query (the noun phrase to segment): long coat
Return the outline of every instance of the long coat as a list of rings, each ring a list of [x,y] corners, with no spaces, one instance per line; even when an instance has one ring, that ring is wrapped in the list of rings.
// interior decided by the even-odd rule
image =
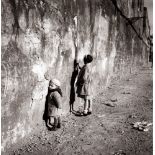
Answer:
[[[62,109],[62,106],[61,95],[56,91],[52,92],[51,91],[48,95],[48,116],[50,117],[52,117],[50,116],[55,117],[59,115],[58,111],[58,107],[60,109]]]
[[[90,72],[91,74],[90,70],[90,66],[89,68],[88,64],[85,64],[82,68],[79,74],[76,85],[77,85],[77,91],[76,91],[78,96],[84,98],[82,97],[89,96],[91,95],[91,77]]]

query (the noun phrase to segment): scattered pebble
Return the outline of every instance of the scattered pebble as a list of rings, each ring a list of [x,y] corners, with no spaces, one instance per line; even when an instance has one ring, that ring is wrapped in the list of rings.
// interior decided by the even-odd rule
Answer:
[[[38,139],[41,139],[40,135],[39,137],[38,135]]]
[[[112,103],[113,102],[117,102],[118,101],[117,98],[111,98]]]
[[[138,117],[134,114],[130,115],[129,114],[129,118],[136,118]]]
[[[111,103],[106,103],[104,104],[111,107],[115,107],[115,105]]]
[[[122,92],[122,94],[132,94],[129,92]]]
[[[113,89],[111,87],[107,87],[109,89]]]
[[[50,140],[48,143],[49,144],[51,144]]]
[[[104,124],[101,123],[100,126],[103,127],[104,127]]]
[[[97,115],[97,117],[102,118],[100,117],[105,117],[107,115],[104,114],[102,115]]]

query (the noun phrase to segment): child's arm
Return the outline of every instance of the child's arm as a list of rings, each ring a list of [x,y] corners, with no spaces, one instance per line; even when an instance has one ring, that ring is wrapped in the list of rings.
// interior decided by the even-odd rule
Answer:
[[[83,68],[79,66],[79,64],[78,62],[75,66],[75,71],[79,71],[78,72]]]
[[[89,83],[90,81],[90,68],[89,70],[88,65],[85,69],[84,76],[83,74],[84,83]]]
[[[57,92],[55,92],[53,98],[54,96],[54,98],[56,105],[57,108],[62,109],[62,102],[60,94]]]
[[[78,62],[78,67],[81,71],[82,68],[82,66],[81,68]]]

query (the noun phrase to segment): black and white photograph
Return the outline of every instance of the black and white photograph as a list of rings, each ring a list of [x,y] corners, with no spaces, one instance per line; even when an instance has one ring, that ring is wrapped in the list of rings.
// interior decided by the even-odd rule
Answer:
[[[1,154],[4,155],[153,155],[153,0],[1,0]]]

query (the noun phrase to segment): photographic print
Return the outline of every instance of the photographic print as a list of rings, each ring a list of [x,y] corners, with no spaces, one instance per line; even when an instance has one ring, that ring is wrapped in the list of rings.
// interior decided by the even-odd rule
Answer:
[[[2,0],[1,3],[1,151],[2,155],[153,155],[153,0]]]

